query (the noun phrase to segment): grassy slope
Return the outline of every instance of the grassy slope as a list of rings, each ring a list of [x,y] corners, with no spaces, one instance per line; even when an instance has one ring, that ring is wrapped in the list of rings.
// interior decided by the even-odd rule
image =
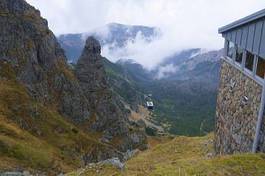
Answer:
[[[27,169],[32,171],[35,170],[53,175],[60,172],[66,172],[82,166],[81,157],[83,154],[92,152],[94,149],[101,150],[108,150],[108,147],[96,141],[95,135],[84,133],[76,127],[67,121],[59,114],[55,111],[33,100],[28,94],[24,86],[16,81],[15,73],[8,64],[1,62],[0,65],[0,171],[7,170]]]
[[[153,148],[145,152],[141,153],[127,162],[125,170],[121,172],[110,166],[99,166],[95,168],[83,170],[79,170],[79,174],[75,172],[69,175],[73,176],[78,175],[118,175],[139,176],[154,175],[158,176],[161,175],[174,176],[178,175],[182,176],[191,175],[197,175],[220,176],[225,175],[230,176],[240,176],[251,175],[260,176],[265,175],[265,154],[241,154],[229,156],[216,157],[212,157],[208,154],[213,152],[212,140],[212,136],[210,135],[204,137],[177,137],[169,142],[157,145]]]
[[[112,63],[106,59],[103,60],[104,64],[107,75],[109,79],[109,82],[111,86],[115,93],[122,97],[124,101],[133,107],[137,107],[137,105],[142,104],[143,94],[139,88],[138,88],[136,83],[135,82],[128,73],[126,73],[124,69],[119,65]]]

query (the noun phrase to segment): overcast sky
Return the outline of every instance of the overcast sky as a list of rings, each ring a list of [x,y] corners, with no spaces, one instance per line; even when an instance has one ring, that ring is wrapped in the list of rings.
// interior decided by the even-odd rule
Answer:
[[[160,27],[164,35],[163,41],[156,44],[154,49],[161,50],[160,55],[152,51],[160,57],[172,54],[173,50],[179,50],[187,48],[197,47],[211,49],[217,49],[221,48],[223,44],[223,40],[217,32],[218,28],[240,18],[262,9],[265,8],[265,0],[26,0],[31,4],[40,10],[43,17],[48,18],[49,26],[56,35],[67,33],[85,32],[112,22],[152,26]],[[139,57],[139,60],[147,60],[146,57],[155,57],[151,55],[145,54],[145,59]],[[156,62],[159,62],[159,57],[152,59]],[[142,64],[151,64],[149,60]],[[151,49],[155,46],[150,46],[145,49]]]

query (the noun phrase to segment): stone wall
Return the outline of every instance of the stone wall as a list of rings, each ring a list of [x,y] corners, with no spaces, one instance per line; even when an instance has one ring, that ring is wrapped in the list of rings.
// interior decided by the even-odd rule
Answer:
[[[216,154],[230,154],[240,152],[249,152],[251,151],[254,138],[255,134],[256,123],[261,100],[262,86],[257,83],[253,80],[244,74],[239,70],[223,59],[221,68],[219,90],[217,100],[216,120],[215,143]],[[262,145],[265,146],[264,142],[264,133],[262,133],[262,137],[259,148],[263,148]],[[264,130],[264,126],[263,124],[262,130]]]
[[[257,150],[261,152],[265,153],[265,116],[263,116],[263,120],[261,128],[259,141],[258,145],[258,149]],[[265,114],[265,111],[264,112]]]

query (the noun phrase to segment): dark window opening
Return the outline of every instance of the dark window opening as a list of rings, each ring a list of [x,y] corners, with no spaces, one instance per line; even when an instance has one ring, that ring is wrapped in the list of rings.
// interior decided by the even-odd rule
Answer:
[[[233,58],[233,55],[235,46],[233,42],[228,41],[228,46],[227,55],[229,58]]]
[[[242,63],[243,55],[243,49],[239,47],[237,47],[236,52],[236,56],[235,61],[239,63],[240,65]]]
[[[254,54],[250,53],[251,52],[246,51],[246,61],[245,66],[248,70],[253,71],[254,59]]]
[[[265,70],[265,59],[260,57],[258,57],[258,61],[257,66],[256,75],[257,75],[262,78],[264,78]]]

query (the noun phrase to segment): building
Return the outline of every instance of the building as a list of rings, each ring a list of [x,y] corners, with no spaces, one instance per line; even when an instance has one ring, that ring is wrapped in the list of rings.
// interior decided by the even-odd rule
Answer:
[[[225,38],[224,53],[221,66],[219,90],[217,99],[216,120],[215,143],[215,149],[218,154],[228,154],[240,152],[256,152],[258,151],[265,152],[265,127],[264,112],[265,90],[265,83],[264,79],[265,69],[265,9],[251,15],[230,24],[219,29],[219,33]]]

